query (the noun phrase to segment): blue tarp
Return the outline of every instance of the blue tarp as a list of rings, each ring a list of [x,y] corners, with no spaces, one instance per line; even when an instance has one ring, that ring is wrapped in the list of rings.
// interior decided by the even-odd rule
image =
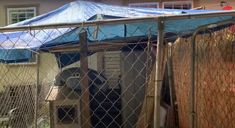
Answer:
[[[58,23],[79,23],[93,20],[97,20],[97,17],[101,17],[102,19],[129,18],[144,17],[164,15],[171,15],[194,14],[198,14],[220,12],[213,10],[170,10],[147,8],[132,8],[119,6],[115,6],[98,3],[82,1],[76,1],[71,3],[67,4],[60,8],[53,11],[40,16],[11,25],[7,26],[8,27],[26,26],[41,25],[53,24]],[[0,33],[0,45],[2,49],[0,51],[0,60],[7,62],[15,61],[19,60],[20,61],[30,59],[29,52],[25,52],[23,49],[44,50],[50,47],[57,46],[63,44],[68,44],[75,43],[79,42],[78,34],[81,28],[76,28],[47,29],[42,30],[24,31],[16,32]],[[143,22],[123,24],[118,23],[114,25],[105,25],[99,26],[98,36],[94,38],[93,34],[97,27],[92,26],[84,28],[88,30],[88,39],[91,44],[94,40],[98,41],[110,39],[118,39],[127,37],[146,36],[150,33],[154,36],[157,36],[157,21],[150,21],[148,22]],[[173,33],[177,35],[182,35],[191,33],[199,26],[226,20],[233,19],[233,16],[221,16],[219,17],[201,18],[178,20],[171,20],[165,22],[165,33]],[[17,49],[21,49],[19,52]],[[75,58],[80,59],[76,56]]]

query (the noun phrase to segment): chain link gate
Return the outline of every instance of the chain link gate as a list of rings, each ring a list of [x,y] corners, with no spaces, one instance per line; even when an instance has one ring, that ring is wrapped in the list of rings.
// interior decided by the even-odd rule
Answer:
[[[205,29],[199,32],[201,33],[196,35],[195,58],[195,111],[195,127],[202,128],[233,128],[235,123],[234,121],[235,117],[234,104],[235,103],[234,96],[235,96],[234,87],[235,82],[233,78],[235,77],[234,70],[235,66],[234,59],[235,55],[234,48],[234,44],[235,40],[234,35],[234,26],[214,32],[210,31],[210,29]],[[190,37],[188,38],[182,38],[177,40],[173,47],[173,57],[174,79],[176,89],[177,101],[179,117],[179,121],[180,127],[185,128],[191,127],[189,115],[192,114],[189,106],[191,101],[189,100],[192,92],[190,92],[191,87],[191,80],[190,76],[192,72],[191,67],[192,38]],[[223,25],[217,26],[222,28],[225,26]]]

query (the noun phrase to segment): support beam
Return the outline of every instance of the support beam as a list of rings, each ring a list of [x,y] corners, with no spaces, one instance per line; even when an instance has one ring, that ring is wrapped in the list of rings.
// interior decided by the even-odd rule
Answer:
[[[53,29],[59,26],[62,28],[81,27],[93,26],[102,25],[124,24],[133,23],[144,22],[158,20],[163,18],[167,21],[168,20],[181,20],[186,19],[205,18],[211,17],[226,16],[235,16],[235,11],[223,11],[221,12],[202,13],[191,14],[173,15],[168,15],[148,17],[127,18],[113,19],[91,21],[76,23],[60,23],[44,25],[23,26],[11,27],[0,27],[0,32],[8,32],[32,30],[41,30],[42,28],[47,29]]]
[[[84,128],[88,128],[92,127],[91,124],[90,118],[90,114],[89,103],[90,103],[89,96],[89,90],[88,73],[88,60],[87,56],[88,52],[87,41],[87,31],[83,30],[79,35],[80,43],[80,70],[81,68],[80,77],[80,83],[82,88],[81,101],[81,127]]]
[[[148,39],[145,37],[125,37],[127,38],[111,40],[101,41],[93,42],[88,44],[88,51],[91,52],[95,52],[112,51],[118,51],[125,46],[129,45],[142,44],[147,44]],[[50,48],[49,51],[53,53],[64,52],[79,52],[80,50],[80,44],[71,44],[69,45],[63,45]],[[152,38],[152,40],[155,40],[157,38]]]
[[[164,47],[164,43],[163,45],[164,39],[164,21],[161,17],[158,21],[158,36],[157,43],[156,66],[156,70],[155,87],[155,97],[154,102],[155,100],[154,107],[154,128],[160,128],[160,109],[161,91],[163,80],[163,63]]]

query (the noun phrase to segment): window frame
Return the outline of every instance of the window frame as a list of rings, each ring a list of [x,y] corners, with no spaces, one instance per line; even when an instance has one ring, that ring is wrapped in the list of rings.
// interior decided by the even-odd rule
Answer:
[[[14,24],[10,22],[13,22],[11,20],[11,16],[10,11],[15,10],[22,10],[33,9],[33,12],[34,16],[33,17],[37,16],[38,9],[37,11],[38,7],[36,6],[32,6],[34,5],[30,6],[7,6],[6,9],[6,21],[7,25]]]
[[[38,63],[38,58],[36,57],[40,56],[36,54],[38,53],[32,52],[32,56],[31,60],[23,62],[15,62],[3,63],[6,64],[9,66],[19,66],[32,65],[37,65]]]
[[[172,5],[177,4],[191,4],[191,8],[190,9],[194,8],[193,7],[193,1],[170,1],[166,2],[162,2],[162,9],[165,9],[165,4],[174,4]],[[182,9],[183,9],[183,8],[182,7]]]
[[[138,3],[129,3],[129,7],[136,7],[136,5],[140,5],[141,8],[143,5],[143,9],[145,6],[145,4],[147,9],[148,7],[146,6],[151,5],[157,5],[157,9],[159,9],[160,5],[159,7],[159,2],[142,2]]]

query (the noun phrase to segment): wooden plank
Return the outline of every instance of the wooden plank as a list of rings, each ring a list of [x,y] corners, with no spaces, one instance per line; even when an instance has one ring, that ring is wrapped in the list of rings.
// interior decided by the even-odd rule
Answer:
[[[80,43],[80,64],[81,70],[80,74],[81,78],[80,80],[82,89],[81,100],[81,119],[82,117],[81,126],[83,128],[88,128],[92,127],[91,124],[90,119],[89,102],[89,90],[88,73],[88,60],[87,56],[88,56],[87,37],[87,33],[84,29],[79,35]]]
[[[115,57],[120,59],[120,53],[122,52],[118,51],[114,51],[110,52],[106,52],[105,56],[106,58],[110,58],[111,56],[111,58]]]
[[[101,73],[104,71],[104,52],[98,52],[97,55],[97,70],[100,74]]]
[[[107,58],[109,59],[105,58],[104,60],[106,63],[107,65],[107,63],[110,64],[114,65],[118,65],[120,63],[115,63],[118,62],[122,61],[119,59]]]
[[[114,57],[105,56],[105,61],[112,61],[110,62],[115,61],[120,61],[120,55],[119,57],[114,55],[112,56]]]
[[[115,61],[111,62],[109,61],[105,61],[105,62],[104,66],[106,70],[106,68],[110,69],[111,68],[115,69],[119,69],[120,67],[119,61]]]
[[[158,34],[157,45],[156,62],[156,68],[155,85],[155,94],[154,111],[154,127],[159,128],[160,128],[160,119],[161,121],[160,114],[160,109],[161,91],[163,80],[163,73],[164,57],[164,25],[163,19],[159,19],[158,24]]]
[[[107,71],[102,74],[109,75],[105,77],[108,78],[109,78],[113,76],[119,76],[121,72],[116,70],[105,70]]]

